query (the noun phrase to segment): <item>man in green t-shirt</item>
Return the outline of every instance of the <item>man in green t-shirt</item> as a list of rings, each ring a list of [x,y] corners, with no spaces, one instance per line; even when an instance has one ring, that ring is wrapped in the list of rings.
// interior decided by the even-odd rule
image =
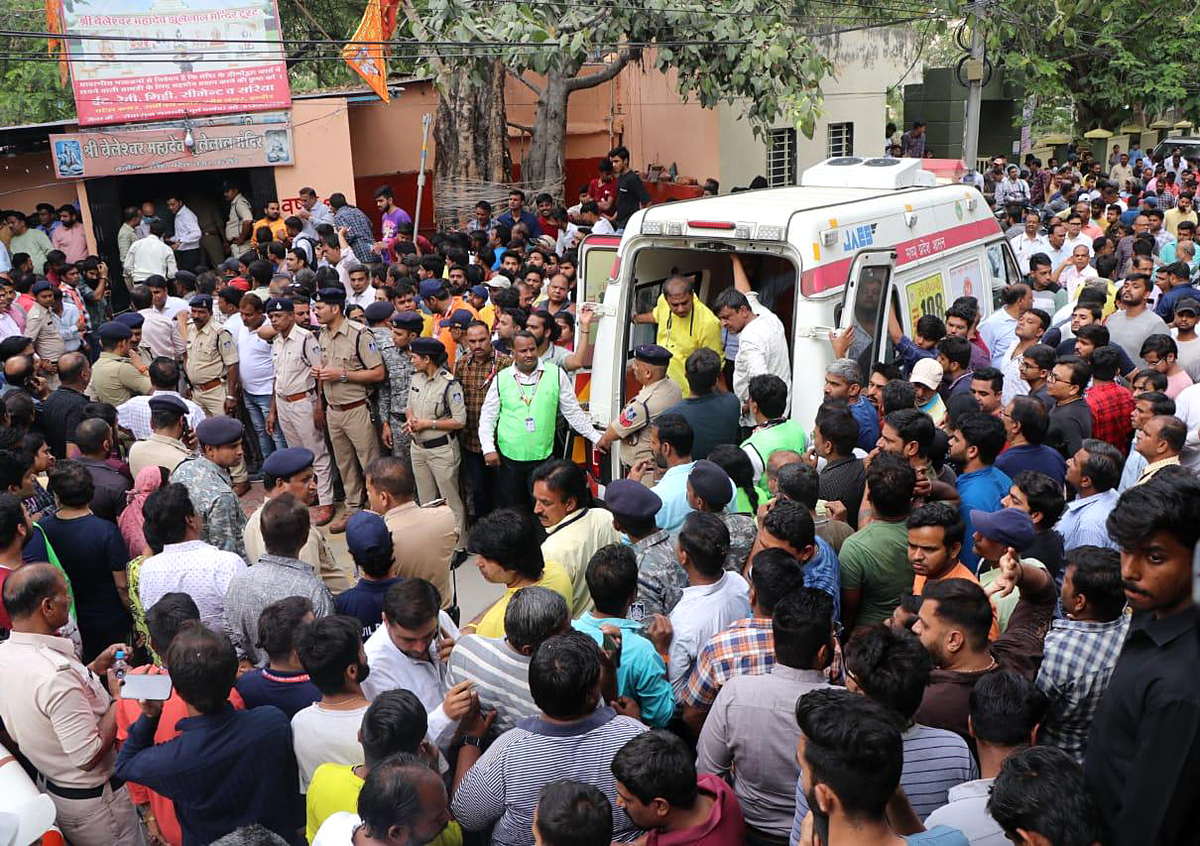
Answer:
[[[842,618],[845,629],[870,625],[886,620],[899,603],[901,594],[911,589],[913,574],[907,555],[907,531],[905,522],[909,512],[916,481],[915,473],[905,458],[885,451],[871,457],[867,473],[866,507],[859,514],[859,530],[845,540],[840,551]]]

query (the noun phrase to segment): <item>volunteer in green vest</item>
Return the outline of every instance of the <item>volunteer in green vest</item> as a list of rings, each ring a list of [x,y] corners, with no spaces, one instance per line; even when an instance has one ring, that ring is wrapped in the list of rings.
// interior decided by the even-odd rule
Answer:
[[[498,498],[500,506],[516,506],[531,512],[532,508],[530,477],[536,467],[550,456],[553,448],[556,420],[559,412],[575,432],[595,444],[601,437],[575,398],[573,382],[556,363],[539,360],[537,339],[525,330],[513,334],[511,345],[513,365],[500,372],[491,383],[480,411],[479,438],[486,465],[498,469]]]
[[[779,450],[790,450],[803,454],[806,447],[806,436],[799,422],[784,416],[787,407],[788,391],[787,385],[780,377],[770,374],[762,374],[751,378],[748,389],[748,404],[757,424],[753,433],[742,445],[754,468],[755,483],[764,502],[770,496],[767,489],[766,468],[771,455]]]
[[[631,468],[641,460],[653,456],[649,426],[654,418],[682,401],[683,397],[679,386],[666,375],[673,356],[668,349],[656,344],[638,345],[634,351],[633,376],[644,387],[624,408],[617,419],[609,425],[598,445],[601,450],[607,450],[614,441],[621,440],[620,457],[625,468]]]

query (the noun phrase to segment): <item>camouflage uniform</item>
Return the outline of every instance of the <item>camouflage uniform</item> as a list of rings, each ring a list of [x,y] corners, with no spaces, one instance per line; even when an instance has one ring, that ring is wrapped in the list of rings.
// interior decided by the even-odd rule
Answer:
[[[629,619],[640,622],[654,614],[669,614],[681,598],[683,588],[687,586],[687,576],[676,556],[674,539],[665,531],[659,530],[633,544],[633,548],[638,560],[638,593],[629,613]]]
[[[721,512],[717,515],[727,527],[730,537],[730,549],[725,562],[725,569],[740,573],[744,567],[757,533],[756,519],[750,515],[725,512]]]
[[[410,453],[411,437],[403,431],[409,395],[414,368],[407,351],[396,348],[389,327],[374,327],[370,330],[374,335],[387,372],[387,378],[378,385],[377,402],[377,414],[381,422],[385,421],[390,425],[393,439],[392,456],[401,459],[411,470],[411,457]]]
[[[206,457],[197,457],[181,462],[171,474],[170,481],[184,484],[188,490],[193,506],[203,522],[200,539],[222,550],[233,552],[246,559],[244,540],[246,517],[237,495],[232,492],[230,472],[219,467]]]

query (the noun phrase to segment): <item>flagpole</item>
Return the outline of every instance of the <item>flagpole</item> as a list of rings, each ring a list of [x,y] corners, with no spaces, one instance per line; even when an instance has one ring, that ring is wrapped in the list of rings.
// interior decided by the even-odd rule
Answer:
[[[424,113],[422,120],[422,143],[419,168],[417,179],[417,195],[414,213],[413,239],[414,245],[418,244],[422,199],[426,178],[426,165],[428,150],[428,138],[432,117],[430,113]],[[417,249],[419,254],[420,250],[418,245]]]

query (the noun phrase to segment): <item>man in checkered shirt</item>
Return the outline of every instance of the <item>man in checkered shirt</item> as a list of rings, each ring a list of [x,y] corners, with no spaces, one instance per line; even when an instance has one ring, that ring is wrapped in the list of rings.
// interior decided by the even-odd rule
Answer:
[[[716,634],[701,649],[681,697],[684,708],[683,719],[698,736],[708,712],[725,682],[736,675],[760,675],[769,673],[775,664],[775,655],[772,616],[776,603],[803,583],[803,575],[799,564],[791,554],[783,550],[765,549],[754,556],[749,575],[752,616],[735,622],[728,628]]]
[[[1122,584],[1119,555],[1115,550],[1092,546],[1080,546],[1070,552],[1064,575],[1061,598],[1065,618],[1054,620],[1045,639],[1043,660],[1036,679],[1037,687],[1048,697],[1048,709],[1039,731],[1039,742],[1060,748],[1082,763],[1089,729],[1100,701],[1107,688],[1129,628],[1130,616],[1125,613],[1126,599]]]

